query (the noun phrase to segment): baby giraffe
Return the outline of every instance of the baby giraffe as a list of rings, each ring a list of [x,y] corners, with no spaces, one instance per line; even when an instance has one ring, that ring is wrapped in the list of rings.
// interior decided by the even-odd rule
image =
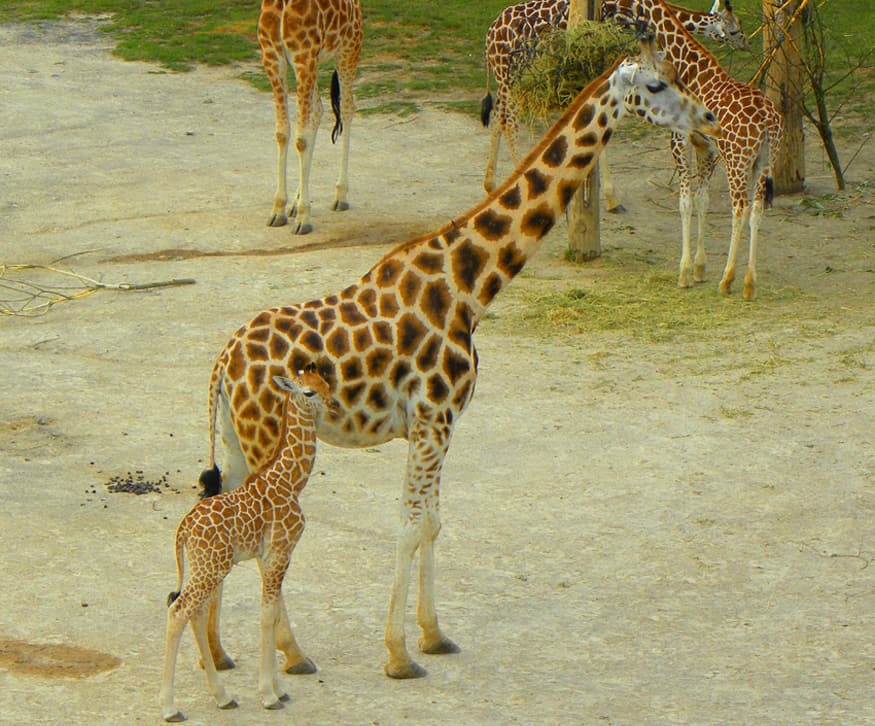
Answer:
[[[173,685],[179,643],[186,623],[191,621],[209,688],[219,707],[225,709],[236,708],[236,702],[227,695],[218,677],[207,642],[207,614],[209,602],[234,564],[252,558],[257,560],[262,577],[261,650],[259,689],[263,707],[278,710],[289,697],[279,690],[275,649],[296,648],[282,596],[282,584],[293,551],[304,529],[305,520],[297,498],[307,482],[315,457],[315,433],[318,417],[335,407],[327,382],[313,369],[299,372],[294,380],[277,376],[273,379],[278,389],[285,392],[282,430],[272,457],[237,489],[201,500],[183,519],[177,529],[175,543],[179,591],[170,592],[163,677],[160,695],[162,715],[167,722],[179,722],[185,718],[175,705]],[[184,551],[188,557],[192,574],[183,588]]]

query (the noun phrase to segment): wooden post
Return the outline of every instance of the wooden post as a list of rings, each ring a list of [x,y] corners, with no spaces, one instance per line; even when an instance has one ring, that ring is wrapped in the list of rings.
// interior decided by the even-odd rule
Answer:
[[[802,60],[800,54],[802,43],[802,25],[799,13],[800,0],[763,0],[764,23],[763,44],[766,57],[774,53],[772,62],[766,73],[765,93],[774,103],[783,117],[784,133],[775,168],[771,170],[775,185],[775,192],[779,194],[797,192],[803,190],[805,178],[805,165],[803,119],[804,80]]]
[[[568,208],[568,232],[569,242],[568,255],[571,260],[581,262],[595,259],[601,255],[600,238],[600,174],[597,162],[580,188],[572,198]],[[601,0],[570,0],[569,6],[568,29],[572,29],[584,19],[601,20]]]

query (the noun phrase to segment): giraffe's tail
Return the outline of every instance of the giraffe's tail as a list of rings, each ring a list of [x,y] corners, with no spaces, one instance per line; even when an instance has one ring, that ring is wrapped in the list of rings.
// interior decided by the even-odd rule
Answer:
[[[494,104],[491,92],[487,91],[487,93],[484,97],[481,102],[480,116],[483,127],[488,127],[490,123],[490,119]]]
[[[204,470],[199,477],[199,482],[201,489],[199,498],[203,499],[217,494],[221,491],[222,477],[216,462],[217,417],[224,369],[223,356],[221,356],[214,365],[211,375],[209,390],[208,416],[209,434],[209,468]]]
[[[178,589],[169,593],[167,597],[166,604],[168,608],[179,598],[182,590],[182,584],[184,573],[184,547],[187,537],[187,528],[184,526],[186,521],[185,518],[177,529],[175,540],[175,550],[177,569],[178,581],[177,585]]]
[[[341,119],[341,90],[338,72],[334,70],[331,81],[330,95],[331,103],[331,107],[335,117],[335,124],[332,130],[331,135],[332,143],[336,143],[337,138],[340,136],[343,130],[343,125]]]
[[[213,464],[211,468],[203,470],[199,478],[199,483],[201,488],[200,495],[200,499],[205,499],[216,495],[220,493],[222,488],[222,480],[221,473],[217,465]]]

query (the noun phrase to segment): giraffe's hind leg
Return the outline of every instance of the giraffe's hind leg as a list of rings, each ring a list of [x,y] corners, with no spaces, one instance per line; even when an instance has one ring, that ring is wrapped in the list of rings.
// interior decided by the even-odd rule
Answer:
[[[278,24],[265,22],[259,26],[258,39],[261,47],[262,65],[271,84],[275,109],[275,133],[277,148],[277,156],[276,169],[277,185],[271,215],[267,225],[277,227],[287,224],[286,206],[287,202],[287,158],[290,133],[286,80],[288,67],[279,37]],[[271,18],[273,14],[267,14],[266,18]]]
[[[337,69],[337,76],[339,83],[340,137],[341,148],[339,173],[335,188],[335,200],[333,210],[338,211],[344,211],[349,209],[348,196],[348,168],[351,133],[351,125],[355,107],[352,89],[359,52],[353,52],[347,55],[343,55],[338,58]]]

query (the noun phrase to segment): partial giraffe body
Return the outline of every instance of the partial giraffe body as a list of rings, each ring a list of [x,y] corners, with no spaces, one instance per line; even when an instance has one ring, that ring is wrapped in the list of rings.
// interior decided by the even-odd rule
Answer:
[[[334,211],[348,210],[348,162],[350,143],[350,128],[354,110],[352,88],[362,44],[362,15],[359,0],[262,0],[257,31],[263,66],[272,86],[276,118],[277,164],[277,188],[269,226],[284,226],[292,216],[296,235],[311,232],[310,174],[317,132],[322,113],[322,105],[317,80],[319,61],[334,56],[336,68],[332,77],[331,98],[336,121],[331,140],[341,139],[340,170],[336,185]],[[293,204],[287,217],[287,159],[290,130],[288,107],[287,78],[289,65],[293,67],[296,78],[296,119],[294,141],[299,161],[299,182]]]
[[[472,335],[491,302],[522,269],[562,213],[621,119],[629,113],[645,115],[654,124],[687,132],[719,133],[713,114],[674,83],[674,70],[657,58],[652,42],[642,44],[642,57],[622,60],[587,87],[511,176],[484,201],[439,230],[396,246],[359,280],[340,291],[317,300],[263,311],[233,335],[214,364],[210,385],[210,463],[219,465],[225,489],[234,487],[261,464],[280,432],[281,398],[271,383],[272,377],[314,363],[341,406],[337,417],[320,419],[316,433],[323,442],[349,447],[373,446],[397,437],[409,441],[406,475],[402,492],[402,521],[385,635],[389,658],[384,672],[395,678],[419,677],[426,672],[409,657],[403,627],[413,555],[419,550],[419,597],[416,617],[422,632],[418,647],[425,653],[454,653],[458,648],[441,632],[435,608],[434,575],[434,542],[440,529],[439,492],[441,471],[455,424],[474,394],[478,362]],[[227,662],[216,631],[210,641],[215,662]],[[217,627],[217,611],[210,620]]]
[[[683,288],[705,280],[705,262],[704,235],[709,196],[708,186],[719,156],[725,164],[733,214],[729,250],[719,290],[728,295],[734,280],[738,246],[745,224],[749,224],[749,254],[743,294],[745,300],[753,299],[756,281],[756,254],[759,230],[764,208],[772,202],[772,181],[770,175],[783,134],[783,122],[780,113],[762,91],[734,79],[723,70],[716,58],[687,32],[671,7],[661,0],[612,0],[616,5],[616,20],[622,23],[646,22],[654,30],[667,58],[677,68],[679,80],[716,114],[724,133],[721,138],[711,141],[698,135],[672,133],[671,148],[680,179],[679,206],[681,217],[682,252],[679,267],[678,285]],[[696,257],[692,259],[690,238],[694,203],[698,221]],[[696,155],[696,168],[693,172],[691,156]]]
[[[487,93],[481,105],[481,120],[489,130],[489,146],[483,187],[489,192],[495,187],[495,175],[501,138],[505,138],[514,165],[518,164],[521,158],[519,135],[521,123],[512,92],[521,59],[543,34],[568,28],[568,0],[529,0],[509,7],[502,11],[487,31],[485,45],[487,73]],[[679,20],[689,32],[748,51],[750,45],[728,0],[720,11],[720,0],[715,0],[712,9],[707,13],[671,6]],[[607,212],[625,212],[607,167],[607,154],[602,154],[600,165]],[[616,0],[604,0],[603,12],[607,16],[616,13]],[[489,87],[490,74],[496,85],[494,100]]]
[[[300,651],[292,633],[282,594],[282,584],[294,549],[303,531],[305,520],[297,500],[310,475],[316,452],[316,427],[320,414],[330,416],[334,405],[327,383],[315,371],[302,371],[293,379],[277,376],[273,383],[283,396],[281,427],[272,456],[237,489],[201,500],[183,519],[177,529],[175,541],[179,590],[170,593],[164,667],[160,699],[162,715],[166,721],[183,721],[184,717],[175,704],[173,683],[179,642],[186,624],[190,619],[200,652],[209,688],[220,708],[236,708],[236,702],[228,696],[216,673],[207,638],[207,606],[218,594],[223,580],[235,564],[248,559],[257,559],[262,578],[261,647],[259,689],[263,707],[270,709],[279,709],[287,698],[280,688],[276,671],[275,648],[277,644],[292,657],[298,672],[315,672],[315,666]],[[183,588],[183,563],[187,554],[191,574]]]

